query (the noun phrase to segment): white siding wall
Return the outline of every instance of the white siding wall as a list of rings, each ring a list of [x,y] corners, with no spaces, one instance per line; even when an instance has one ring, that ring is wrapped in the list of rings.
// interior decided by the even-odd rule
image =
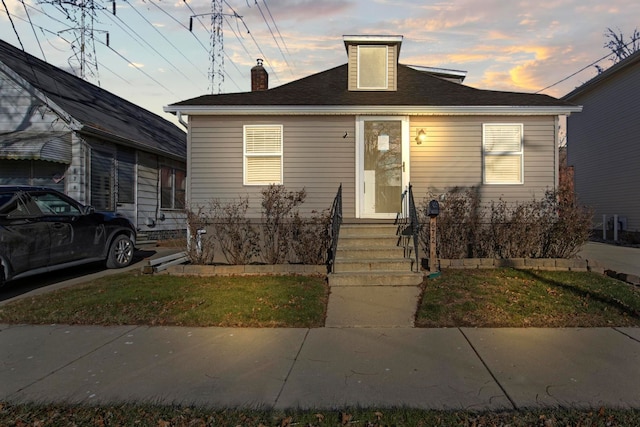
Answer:
[[[260,192],[266,186],[243,186],[243,124],[282,124],[284,128],[284,185],[289,190],[298,190],[304,187],[308,195],[301,211],[322,210],[330,207],[339,184],[343,184],[343,209],[345,218],[355,218],[355,116],[258,117],[218,117],[190,116],[188,194],[191,207],[206,206],[213,198],[226,202],[249,196],[251,203],[251,217],[260,218]],[[508,202],[542,198],[546,190],[555,188],[557,178],[556,155],[556,117],[460,117],[413,117],[410,124],[411,166],[411,180],[416,198],[421,199],[427,196],[427,192],[442,193],[454,187],[478,187],[484,202],[501,197]],[[524,123],[524,185],[482,185],[482,123]],[[420,129],[424,129],[428,136],[427,143],[416,145],[415,136]]]
[[[459,117],[414,117],[411,121],[411,182],[414,187],[414,198],[419,199],[426,197],[427,193],[441,194],[455,187],[465,188],[476,187],[484,203],[501,198],[509,203],[533,199],[541,199],[547,189],[556,189],[557,172],[556,161],[557,154],[555,117],[548,116],[538,117],[485,117],[461,116]],[[495,184],[483,184],[482,131],[482,123],[524,123],[524,183],[511,185]],[[414,139],[421,128],[427,133],[427,141],[418,146]]]
[[[628,69],[619,71],[614,78],[602,82],[598,87],[571,101],[583,106],[583,112],[568,117],[568,164],[574,166],[575,180],[575,189],[580,202],[594,209],[594,225],[601,225],[603,213],[609,216],[616,214],[627,217],[629,231],[640,231],[640,64],[636,64]]]
[[[306,190],[307,198],[302,207],[301,212],[320,211],[330,208],[340,183],[343,183],[343,211],[346,217],[353,217],[355,213],[354,187],[355,183],[355,118],[351,116],[327,117],[271,117],[267,118],[247,117],[216,117],[194,116],[190,117],[188,189],[190,207],[206,206],[213,199],[229,202],[249,195],[251,202],[251,217],[260,218],[261,190],[267,186],[243,186],[243,126],[250,124],[283,124],[284,179],[283,184],[290,191]]]

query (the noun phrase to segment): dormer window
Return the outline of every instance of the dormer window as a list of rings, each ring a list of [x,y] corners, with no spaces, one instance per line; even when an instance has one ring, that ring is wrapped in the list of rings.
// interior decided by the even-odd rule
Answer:
[[[397,63],[403,36],[387,36],[381,35],[377,36],[355,35],[353,36],[343,36],[348,58],[348,91],[397,91]]]
[[[388,87],[388,46],[366,45],[362,45],[358,47],[358,89],[375,90],[386,90]]]

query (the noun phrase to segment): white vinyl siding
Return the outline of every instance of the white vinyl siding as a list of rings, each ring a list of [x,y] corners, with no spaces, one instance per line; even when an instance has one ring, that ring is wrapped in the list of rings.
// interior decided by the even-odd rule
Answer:
[[[244,185],[257,185],[282,184],[283,180],[283,125],[244,125]]]
[[[343,212],[345,217],[355,218],[355,116],[300,116],[294,117],[276,116],[272,117],[246,116],[189,116],[191,131],[191,148],[189,152],[189,206],[193,209],[204,206],[217,199],[223,203],[237,202],[239,197],[249,197],[250,205],[248,216],[252,218],[261,218],[261,202],[263,186],[243,186],[243,126],[248,125],[282,125],[286,144],[284,148],[283,168],[284,184],[288,192],[305,189],[307,196],[300,209],[302,215],[309,216],[313,210],[319,212],[330,209],[340,184],[343,183]]]
[[[483,173],[484,171],[483,182],[486,184],[523,184],[523,124],[483,124],[483,158],[484,162]]]
[[[358,46],[358,89],[388,89],[388,50],[387,46]]]
[[[557,124],[554,116],[525,116],[499,117],[500,123],[523,124],[524,169],[523,183],[516,185],[483,184],[483,149],[482,145],[483,123],[497,123],[498,118],[489,116],[477,116],[435,117],[410,117],[410,130],[411,152],[410,179],[416,200],[436,198],[450,190],[456,188],[463,190],[471,189],[476,192],[484,204],[501,199],[509,204],[535,199],[539,200],[543,198],[546,190],[556,189],[557,172],[555,159],[557,154]],[[425,131],[428,137],[427,142],[419,145],[414,141],[420,129]]]

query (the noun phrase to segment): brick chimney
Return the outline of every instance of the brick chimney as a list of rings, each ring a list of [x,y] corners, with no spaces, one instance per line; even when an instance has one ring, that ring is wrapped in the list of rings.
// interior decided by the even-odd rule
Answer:
[[[266,70],[262,65],[263,61],[262,59],[257,59],[257,65],[251,69],[251,91],[263,91],[268,89],[268,74]]]

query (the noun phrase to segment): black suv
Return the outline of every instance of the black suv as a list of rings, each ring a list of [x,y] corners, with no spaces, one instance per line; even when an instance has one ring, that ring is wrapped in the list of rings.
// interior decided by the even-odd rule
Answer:
[[[120,214],[109,212],[96,212],[93,207],[83,205],[58,191],[42,187],[20,186],[0,186],[0,286],[10,280],[94,261],[105,260],[107,268],[119,268],[127,266],[132,262],[136,235],[135,228],[131,222]]]

